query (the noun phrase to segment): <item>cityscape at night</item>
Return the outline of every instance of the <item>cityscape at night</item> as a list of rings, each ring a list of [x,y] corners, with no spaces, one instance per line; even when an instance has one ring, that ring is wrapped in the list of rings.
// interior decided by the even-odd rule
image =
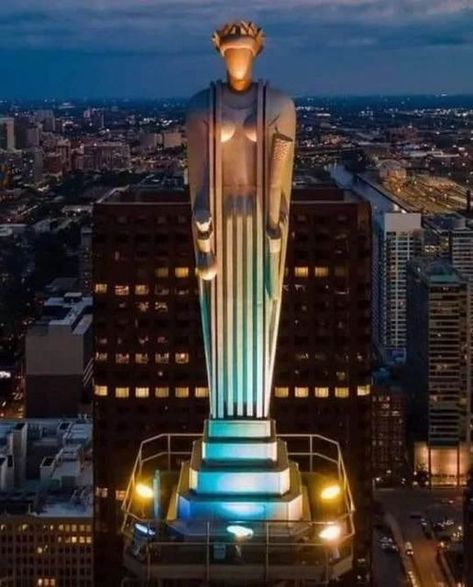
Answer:
[[[0,214],[0,585],[11,587],[318,587],[473,587],[473,454],[471,445],[473,377],[473,93],[473,7],[468,0],[333,0],[258,1],[242,16],[214,2],[157,0],[161,13],[147,1],[107,0],[88,8],[73,0],[60,4],[22,0],[16,6],[0,6]]]

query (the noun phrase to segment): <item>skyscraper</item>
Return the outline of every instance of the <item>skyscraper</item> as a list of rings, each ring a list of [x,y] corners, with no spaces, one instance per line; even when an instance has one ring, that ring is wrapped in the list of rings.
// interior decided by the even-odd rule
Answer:
[[[407,313],[407,365],[409,380],[412,386],[411,395],[416,405],[418,420],[422,425],[417,432],[420,442],[416,447],[416,463],[425,465],[429,472],[433,483],[446,484],[457,484],[465,474],[465,443],[467,439],[468,393],[468,363],[467,359],[468,337],[468,281],[444,259],[419,258],[413,260],[408,266]]]
[[[15,148],[15,122],[13,118],[4,117],[0,117],[0,150],[13,151]]]
[[[190,204],[186,192],[166,192],[142,186],[133,190],[115,191],[95,207],[93,240],[95,309],[95,385],[96,581],[114,580],[102,571],[120,567],[119,508],[140,441],[154,434],[179,431],[200,432],[208,409],[208,393],[190,226]],[[343,192],[329,185],[309,190],[296,190],[293,195],[281,321],[271,411],[281,432],[326,433],[342,443],[359,514],[357,522],[357,558],[369,558],[371,527],[370,413],[371,277],[370,270],[371,230],[369,205],[343,201]]]
[[[405,359],[406,329],[406,266],[409,259],[422,254],[422,236],[421,213],[386,212],[376,216],[374,222],[373,249],[373,326],[374,342],[378,352],[384,360],[390,362]]]

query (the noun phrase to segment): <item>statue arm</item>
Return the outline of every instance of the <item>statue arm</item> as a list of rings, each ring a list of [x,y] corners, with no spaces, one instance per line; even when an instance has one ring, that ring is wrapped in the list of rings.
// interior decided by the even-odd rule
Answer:
[[[208,151],[210,129],[208,118],[209,114],[208,99],[209,95],[207,90],[196,95],[191,102],[186,121],[188,148],[189,182],[192,206],[193,220],[192,224],[197,258],[197,269],[200,277],[205,280],[213,279],[216,273],[213,246],[213,235],[212,220],[210,212],[209,162]]]

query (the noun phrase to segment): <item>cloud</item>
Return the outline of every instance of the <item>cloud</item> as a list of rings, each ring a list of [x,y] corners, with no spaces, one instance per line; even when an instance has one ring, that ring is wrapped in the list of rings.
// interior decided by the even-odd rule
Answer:
[[[277,30],[281,39],[298,34],[303,42],[309,29],[312,34],[331,26],[346,30],[347,22],[353,29],[349,38],[331,39],[334,45],[377,45],[363,40],[368,37],[363,33],[365,28],[376,26],[383,32],[394,28],[416,26],[422,27],[441,22],[445,19],[468,19],[473,28],[473,0],[250,0],[246,9],[229,0],[17,0],[13,3],[2,2],[0,6],[0,46],[13,48],[38,47],[69,49],[123,51],[125,47],[132,51],[182,52],[198,49],[209,36],[212,28],[228,19],[245,17],[255,19],[265,27],[270,35],[273,30]]]

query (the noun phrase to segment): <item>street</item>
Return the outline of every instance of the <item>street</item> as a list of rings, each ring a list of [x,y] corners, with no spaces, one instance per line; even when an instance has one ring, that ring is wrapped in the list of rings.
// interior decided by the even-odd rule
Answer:
[[[434,537],[428,538],[422,529],[419,518],[420,515],[435,522],[448,518],[454,519],[455,527],[462,525],[462,511],[461,490],[451,489],[437,489],[431,490],[402,488],[404,489],[384,489],[375,491],[375,497],[384,507],[385,515],[399,548],[399,554],[382,552],[379,543],[381,533],[376,529],[374,537],[374,572],[377,586],[391,587],[408,585],[401,566],[401,557],[415,582],[421,587],[447,587],[451,585],[440,568],[437,558],[438,542]],[[404,552],[405,542],[411,542],[414,552],[413,556],[406,556]]]

